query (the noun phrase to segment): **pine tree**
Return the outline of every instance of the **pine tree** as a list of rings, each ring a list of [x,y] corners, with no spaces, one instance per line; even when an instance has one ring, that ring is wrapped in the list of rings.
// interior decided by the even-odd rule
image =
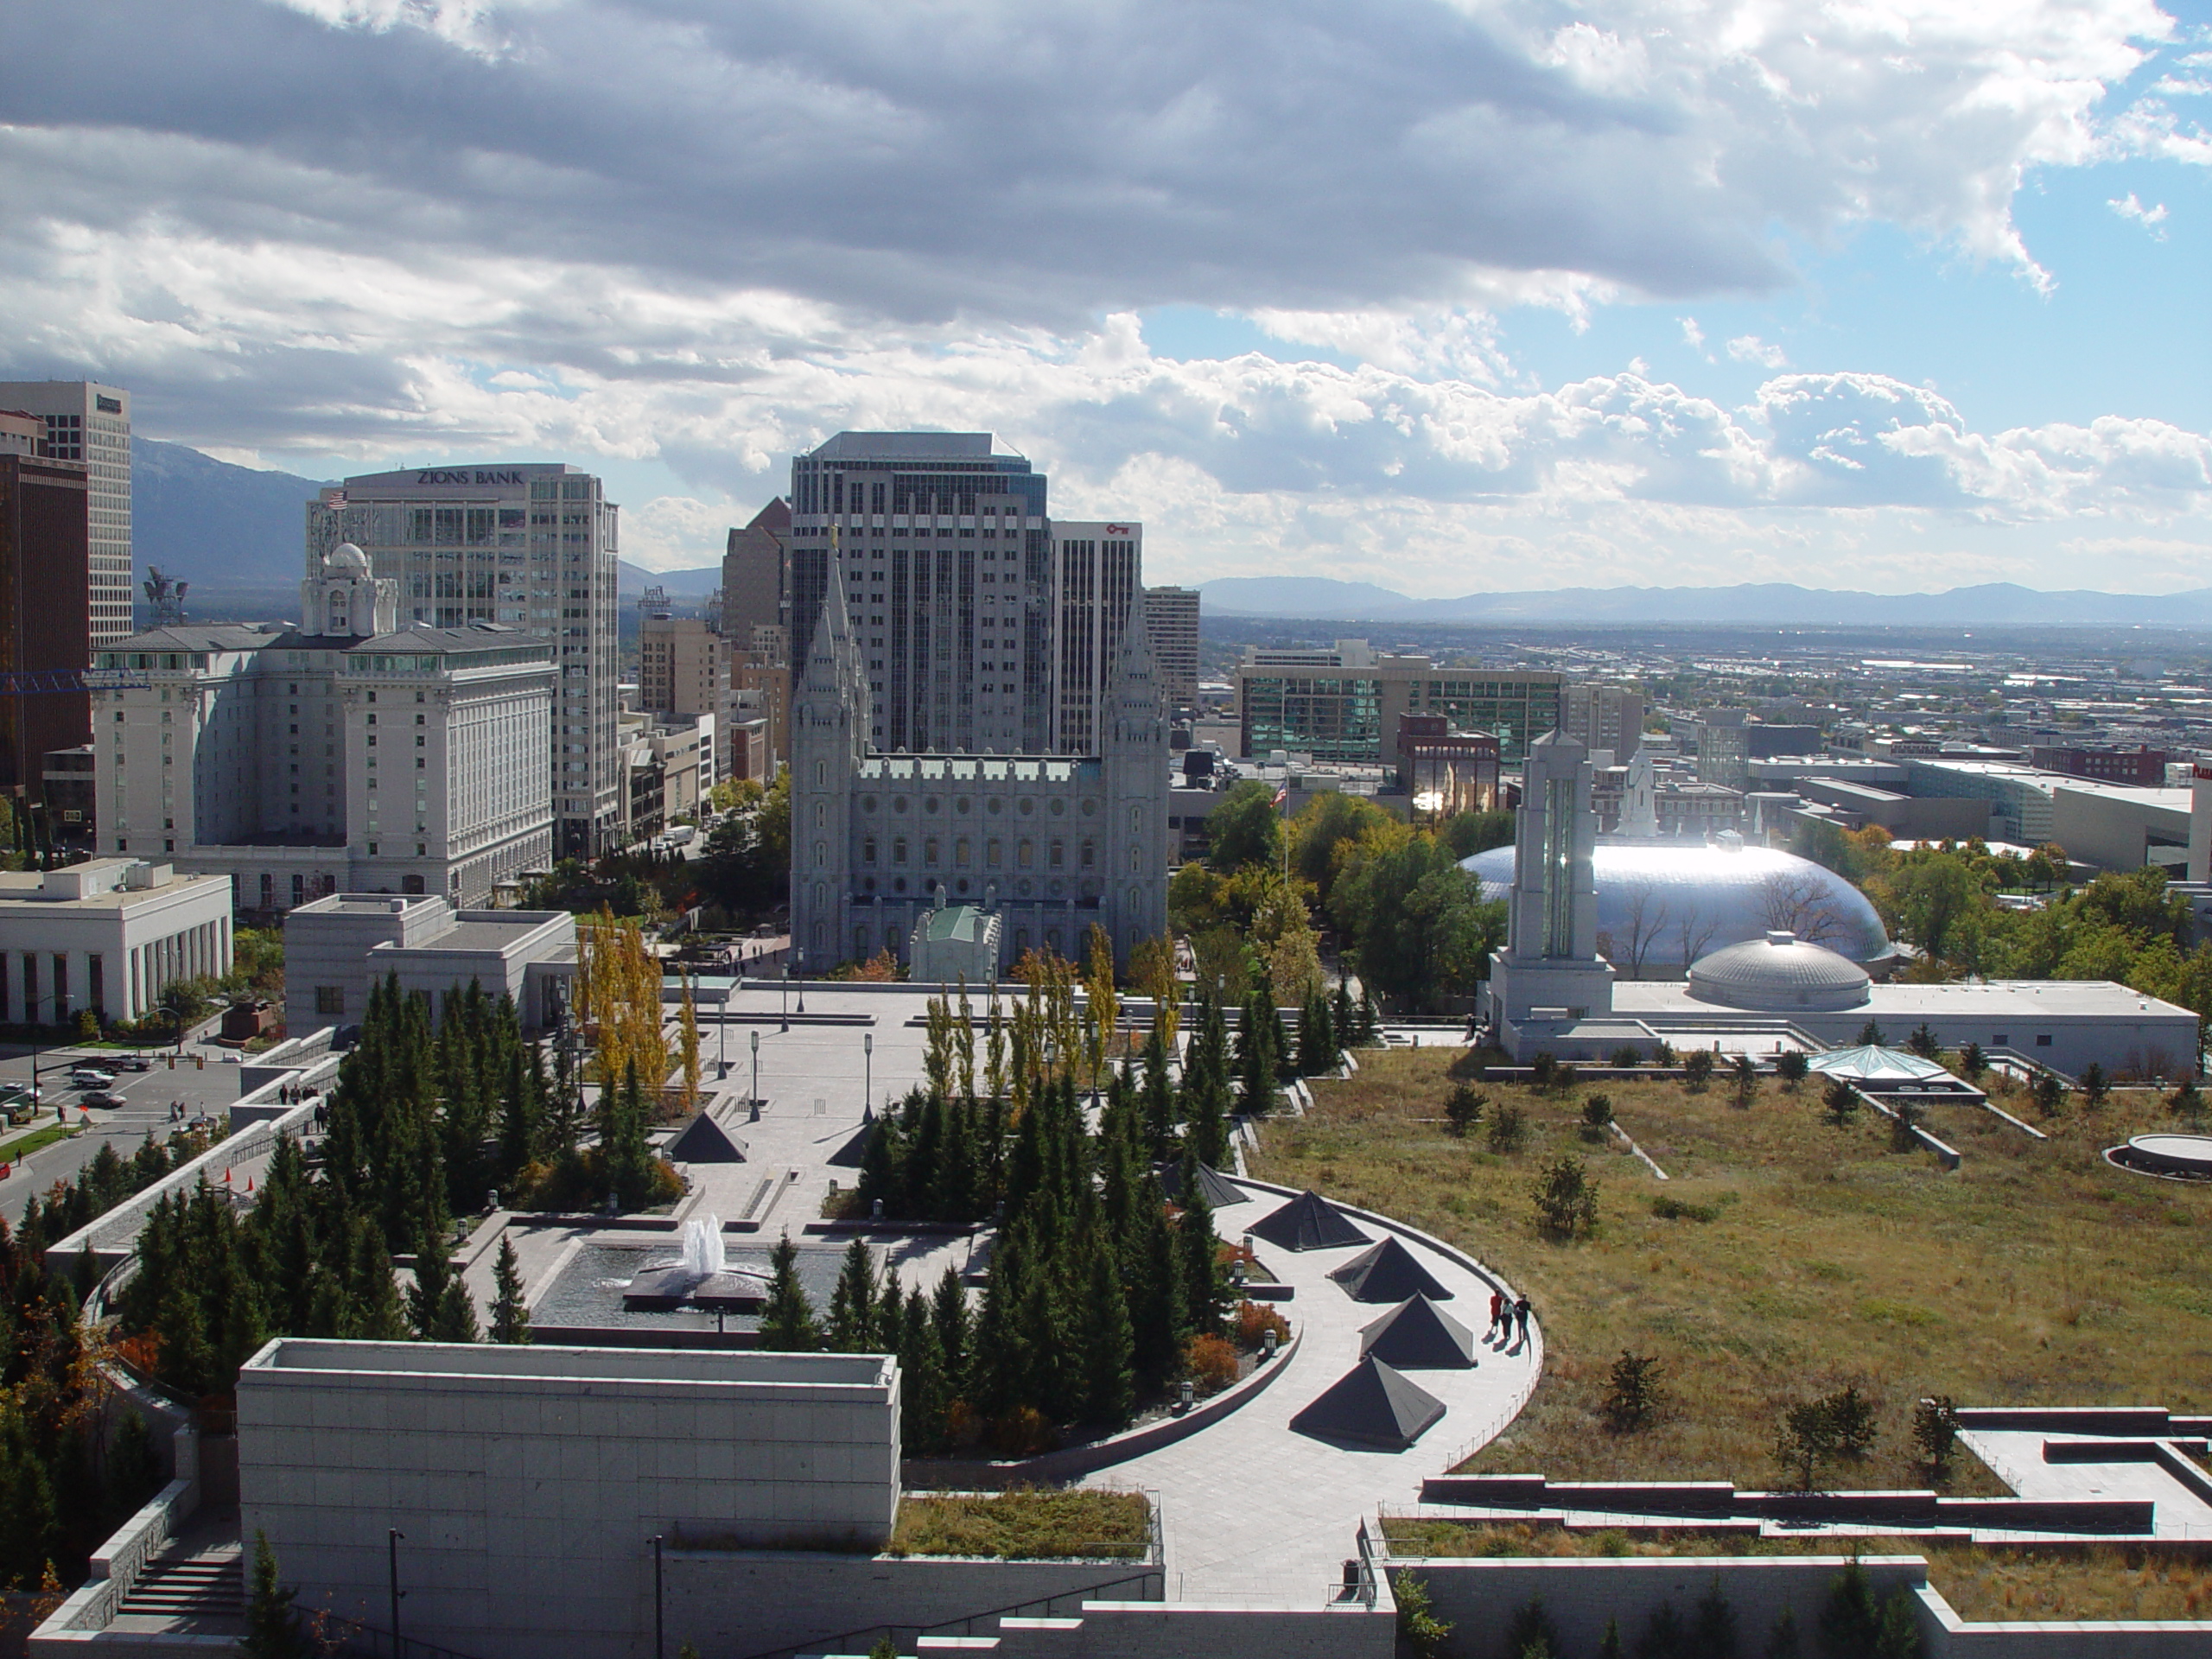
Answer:
[[[1195,1180],[1188,1184],[1182,1196],[1184,1205],[1177,1240],[1188,1329],[1195,1334],[1217,1334],[1222,1322],[1224,1294],[1211,1208]]]
[[[418,1339],[436,1341],[445,1293],[452,1279],[448,1248],[441,1228],[426,1228],[416,1252],[413,1283],[407,1294],[408,1318]]]
[[[480,1340],[481,1333],[474,1302],[460,1274],[448,1277],[437,1304],[430,1340],[444,1343],[473,1343]]]
[[[964,1387],[970,1347],[970,1325],[965,1291],[957,1268],[948,1263],[931,1297],[930,1310],[931,1324],[940,1350],[949,1394],[957,1396]]]
[[[1238,1109],[1250,1116],[1264,1116],[1273,1109],[1279,1061],[1273,1040],[1274,1019],[1271,1001],[1264,1006],[1257,992],[1244,1004],[1236,1039],[1236,1055],[1239,1086]]]
[[[939,1449],[944,1442],[944,1411],[949,1400],[949,1382],[945,1358],[928,1300],[918,1293],[907,1300],[898,1329],[897,1350],[901,1370],[902,1442],[907,1452],[927,1452]]]
[[[876,1281],[872,1255],[865,1241],[856,1237],[849,1243],[840,1276],[832,1292],[827,1332],[827,1345],[831,1351],[849,1353],[871,1351],[875,1346]]]
[[[772,1253],[772,1281],[761,1317],[759,1336],[761,1349],[776,1351],[815,1351],[821,1344],[812,1309],[797,1272],[797,1248],[785,1234]]]
[[[1322,1076],[1335,1070],[1339,1059],[1328,1001],[1325,994],[1318,990],[1306,1001],[1300,1036],[1300,1072],[1306,1076]]]
[[[1168,1224],[1165,1203],[1156,1184],[1148,1174],[1139,1182],[1136,1208],[1136,1236],[1131,1255],[1138,1264],[1131,1281],[1130,1308],[1135,1325],[1135,1362],[1139,1374],[1150,1388],[1164,1387],[1179,1364],[1183,1338],[1188,1331],[1187,1309],[1175,1231]]]
[[[494,1269],[495,1297],[493,1310],[492,1337],[496,1343],[521,1345],[531,1341],[531,1318],[524,1293],[518,1257],[511,1238],[502,1236]]]
[[[1084,1416],[1091,1422],[1118,1427],[1128,1421],[1135,1404],[1135,1335],[1115,1251],[1105,1236],[1095,1236],[1089,1249],[1090,1269],[1084,1329]]]
[[[359,1339],[391,1341],[403,1340],[408,1333],[398,1287],[380,1228],[365,1217],[354,1217],[348,1228],[349,1243],[345,1276],[346,1334]]]
[[[251,1595],[238,1650],[248,1659],[306,1659],[315,1649],[293,1607],[297,1590],[280,1586],[276,1560],[264,1533],[257,1529]]]
[[[1145,1141],[1149,1157],[1165,1157],[1169,1148],[1175,1121],[1175,1097],[1168,1065],[1168,1056],[1158,1021],[1154,1021],[1143,1052],[1143,1077],[1141,1094]]]

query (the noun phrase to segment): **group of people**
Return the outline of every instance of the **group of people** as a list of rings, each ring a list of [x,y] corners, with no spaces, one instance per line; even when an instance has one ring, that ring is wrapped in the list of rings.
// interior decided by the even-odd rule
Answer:
[[[1490,1324],[1485,1334],[1486,1342],[1497,1337],[1522,1347],[1528,1343],[1532,1311],[1531,1301],[1524,1294],[1516,1299],[1509,1299],[1503,1290],[1494,1289],[1491,1297]]]

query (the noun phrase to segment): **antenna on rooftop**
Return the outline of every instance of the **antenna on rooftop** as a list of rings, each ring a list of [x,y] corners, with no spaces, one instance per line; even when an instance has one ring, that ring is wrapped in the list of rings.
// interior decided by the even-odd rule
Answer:
[[[181,623],[187,620],[184,603],[189,583],[164,576],[158,568],[149,565],[147,580],[142,584],[147,599],[154,612],[153,626],[163,626]]]

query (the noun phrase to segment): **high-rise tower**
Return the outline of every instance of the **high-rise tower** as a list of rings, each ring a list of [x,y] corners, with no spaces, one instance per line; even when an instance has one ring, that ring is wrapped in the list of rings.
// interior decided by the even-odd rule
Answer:
[[[91,650],[134,632],[130,401],[129,391],[98,383],[58,380],[0,383],[0,410],[21,410],[41,419],[45,435],[38,453],[46,458],[84,463],[88,490],[87,588]],[[82,669],[86,660],[69,664]]]

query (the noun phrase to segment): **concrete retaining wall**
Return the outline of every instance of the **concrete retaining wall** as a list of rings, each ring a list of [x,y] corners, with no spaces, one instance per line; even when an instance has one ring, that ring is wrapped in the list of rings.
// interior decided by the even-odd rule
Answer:
[[[1802,1652],[1815,1651],[1819,1611],[1847,1561],[1841,1556],[1719,1558],[1526,1558],[1422,1560],[1393,1558],[1389,1564],[1394,1586],[1411,1575],[1428,1587],[1436,1614],[1456,1625],[1452,1650],[1466,1659],[1514,1659],[1502,1651],[1507,1623],[1533,1599],[1541,1599],[1567,1655],[1595,1653],[1610,1619],[1618,1619],[1624,1647],[1633,1652],[1654,1610],[1669,1599],[1686,1618],[1717,1580],[1736,1615],[1739,1653],[1762,1653],[1769,1633],[1785,1606],[1794,1613]],[[1919,1556],[1861,1558],[1878,1594],[1918,1591],[1925,1583],[1925,1562]]]
[[[2152,1621],[1967,1623],[1932,1586],[1918,1592],[1924,1659],[2199,1659],[2212,1649],[2212,1622]]]

